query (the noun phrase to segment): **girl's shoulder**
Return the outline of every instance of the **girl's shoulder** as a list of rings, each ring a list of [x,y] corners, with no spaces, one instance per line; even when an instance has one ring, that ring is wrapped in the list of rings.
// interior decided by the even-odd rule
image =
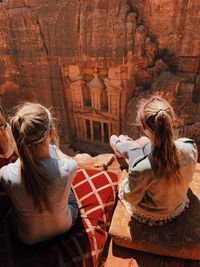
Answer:
[[[75,160],[66,158],[62,158],[57,160],[58,164],[59,171],[61,179],[67,180],[65,179],[69,180],[68,181],[73,179],[77,171],[77,164]]]
[[[176,143],[180,143],[189,144],[187,143],[192,144],[194,143],[194,140],[189,138],[183,137],[182,138],[178,138],[175,142]]]
[[[176,148],[177,146],[178,151],[181,151],[184,156],[186,156],[196,161],[197,161],[198,155],[198,150],[196,145],[194,141],[194,140],[187,138],[180,138],[175,141]]]
[[[72,172],[76,171],[78,167],[77,168],[77,163],[74,159],[64,158],[60,158],[62,159],[58,159],[58,161],[59,169],[67,172]]]
[[[149,175],[151,175],[152,169],[152,165],[150,157],[150,155],[143,155],[145,156],[141,156],[137,158],[136,159],[133,163],[131,167],[130,165],[129,172],[129,174],[134,173],[134,175],[138,175],[136,176],[143,175],[145,173],[146,176],[149,172]]]
[[[20,160],[18,159],[13,163],[9,163],[8,165],[4,166],[0,169],[0,179],[7,183],[14,183],[12,184],[20,183],[21,179],[20,175],[19,174]]]
[[[186,151],[186,152],[192,150],[190,149],[194,149],[195,148],[196,150],[196,145],[193,139],[187,138],[180,138],[176,140],[175,143],[175,144],[178,149],[182,149]]]
[[[71,172],[73,172],[77,170],[77,162],[73,159],[72,159],[63,153],[54,145],[50,145],[49,148],[51,158],[54,158],[58,163],[58,164],[60,171]]]

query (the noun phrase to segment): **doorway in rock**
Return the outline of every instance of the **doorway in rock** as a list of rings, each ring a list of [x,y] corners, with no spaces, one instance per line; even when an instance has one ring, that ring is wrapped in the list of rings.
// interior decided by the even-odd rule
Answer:
[[[77,135],[73,140],[71,147],[76,150],[81,151],[81,153],[88,153],[93,156],[96,155],[104,153],[110,153],[111,149],[109,144],[109,140],[111,132],[111,129],[112,125],[110,121],[102,119],[97,120],[97,119],[86,116],[80,116],[77,121],[79,122],[78,126],[79,126],[78,130],[79,130]]]
[[[93,129],[94,137],[94,141],[101,142],[102,139],[101,136],[102,138],[101,133],[101,124],[97,121],[93,121]]]
[[[108,123],[103,122],[101,123],[97,121],[93,120],[90,120],[86,119],[85,121],[86,129],[86,133],[87,139],[86,137],[87,142],[92,142],[90,143],[96,142],[94,143],[108,144],[109,142],[109,127]]]
[[[86,132],[87,136],[87,141],[91,141],[91,132],[90,121],[86,119],[85,121],[86,125],[86,129],[87,133]]]
[[[109,133],[108,124],[106,123],[103,124],[104,130],[103,128],[104,132],[104,143],[107,144],[109,143]]]

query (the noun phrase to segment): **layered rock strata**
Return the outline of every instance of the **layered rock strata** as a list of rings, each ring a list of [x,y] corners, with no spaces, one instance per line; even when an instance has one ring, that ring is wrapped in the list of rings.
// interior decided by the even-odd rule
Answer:
[[[106,147],[111,134],[127,133],[137,137],[138,133],[137,129],[131,125],[135,115],[135,107],[141,97],[156,93],[162,93],[174,105],[180,119],[179,124],[181,135],[186,135],[195,139],[198,144],[200,140],[200,127],[199,106],[200,98],[199,53],[200,41],[198,31],[200,3],[196,1],[176,1],[162,0],[158,1],[150,0],[140,1],[112,0],[108,1],[102,0],[46,1],[32,0],[17,1],[13,0],[3,0],[0,4],[0,98],[3,107],[9,113],[13,106],[22,101],[38,101],[50,107],[54,107],[55,113],[59,119],[58,127],[62,142],[80,142],[79,147],[89,144]]]

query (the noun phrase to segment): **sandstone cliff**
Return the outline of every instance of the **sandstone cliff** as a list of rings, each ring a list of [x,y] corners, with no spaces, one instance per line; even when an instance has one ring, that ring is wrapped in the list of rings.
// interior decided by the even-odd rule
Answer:
[[[98,68],[102,80],[108,77],[115,88],[119,83],[123,91],[121,103],[120,131],[130,133],[137,137],[136,128],[130,128],[130,118],[134,118],[133,112],[140,98],[156,92],[164,94],[175,106],[180,119],[179,123],[181,134],[192,137],[200,143],[200,118],[199,114],[200,108],[200,91],[199,58],[200,40],[199,35],[200,1],[150,0],[141,1],[137,0],[88,0],[58,1],[48,0],[43,1],[35,0],[2,0],[0,6],[0,99],[4,108],[9,112],[15,104],[25,100],[41,102],[48,106],[53,106],[56,114],[59,118],[59,127],[63,142],[70,142],[76,134],[76,130],[74,118],[72,100],[70,93],[70,84],[74,81],[73,76],[70,72],[70,66],[75,66],[80,69],[76,74],[86,83],[92,80],[95,68]],[[124,115],[130,100],[127,121]],[[120,71],[113,72],[113,67]]]

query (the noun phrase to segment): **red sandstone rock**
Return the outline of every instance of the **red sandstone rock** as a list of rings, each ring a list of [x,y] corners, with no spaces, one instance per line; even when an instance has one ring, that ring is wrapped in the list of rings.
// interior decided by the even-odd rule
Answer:
[[[105,145],[111,134],[128,133],[138,134],[134,128],[129,125],[134,117],[135,107],[141,97],[158,92],[171,99],[176,109],[182,124],[182,133],[200,142],[199,136],[199,103],[200,99],[199,90],[199,49],[200,45],[199,32],[199,16],[196,11],[199,10],[200,5],[198,1],[158,1],[120,0],[60,1],[48,1],[31,0],[22,2],[15,0],[4,0],[0,5],[0,100],[8,114],[14,105],[25,100],[36,101],[55,108],[58,119],[59,134],[63,143],[82,140],[86,140],[93,143],[94,139],[88,140],[87,133],[89,127],[83,119],[77,118],[77,114],[87,114],[89,120],[108,124],[100,130],[98,143]],[[92,108],[86,108],[86,103],[90,103],[90,89],[87,85],[91,82],[94,77],[95,69],[98,69],[98,77],[105,85],[104,90],[93,98],[100,97]],[[171,73],[167,76],[161,72],[169,70],[176,70],[176,75]],[[75,98],[82,103],[81,109],[74,106]],[[132,106],[127,112],[127,105],[131,99]],[[172,56],[173,52],[175,57],[172,63]],[[169,53],[159,53],[162,50]],[[78,96],[76,89],[78,85]],[[95,109],[100,107],[101,111]],[[94,122],[92,127],[96,127]],[[79,129],[84,129],[82,133]]]
[[[115,155],[113,154],[102,154],[95,157],[92,157],[88,154],[84,153],[82,154],[78,154],[74,157],[72,158],[75,159],[77,161],[79,168],[92,169],[107,170],[107,169],[116,159]],[[112,169],[114,169],[113,167]]]

